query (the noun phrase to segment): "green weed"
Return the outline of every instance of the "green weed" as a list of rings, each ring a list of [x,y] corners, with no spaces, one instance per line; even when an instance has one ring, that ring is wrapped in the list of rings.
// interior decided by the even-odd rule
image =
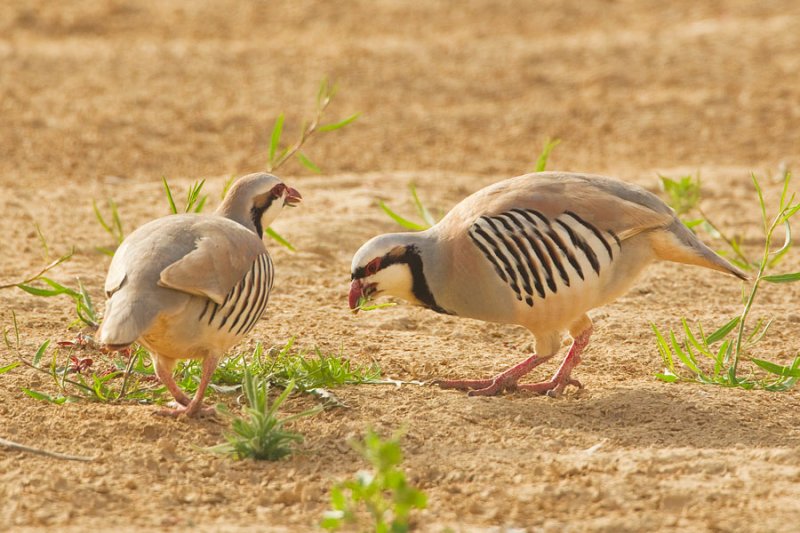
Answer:
[[[217,404],[217,411],[231,422],[231,431],[225,434],[226,442],[207,449],[208,451],[232,456],[236,460],[247,458],[259,460],[278,460],[292,453],[292,444],[303,440],[303,436],[285,429],[284,425],[296,419],[317,414],[323,408],[317,407],[283,418],[278,417],[277,412],[294,388],[294,382],[289,382],[279,396],[270,404],[269,399],[270,384],[268,380],[257,377],[245,370],[242,386],[249,406],[243,409],[243,416],[234,415],[224,404]]]
[[[285,117],[282,113],[277,117],[272,129],[268,151],[267,172],[273,172],[294,157],[301,164],[308,169],[317,174],[321,173],[320,168],[314,163],[300,150],[313,135],[320,132],[326,132],[338,130],[356,121],[361,113],[356,113],[336,122],[325,124],[321,124],[324,113],[330,104],[337,91],[337,85],[331,85],[327,79],[323,79],[320,84],[317,95],[315,110],[311,120],[301,124],[299,136],[294,142],[285,147],[281,147],[281,141]]]
[[[209,196],[200,194],[205,183],[204,179],[193,184],[188,190],[186,203],[183,212],[188,213],[192,212],[197,213],[201,213]],[[175,203],[171,189],[165,177],[161,177],[170,208],[171,214],[178,214],[178,209]]]
[[[109,235],[113,240],[114,244],[110,247],[96,247],[97,250],[106,255],[113,256],[116,249],[124,239],[124,232],[122,226],[121,218],[116,204],[113,199],[108,199],[108,204],[111,214],[108,222],[98,208],[96,201],[92,202],[94,212],[97,220],[101,226]]]
[[[77,279],[78,289],[73,289],[65,286],[45,276],[40,275],[34,279],[37,285],[22,283],[15,285],[20,289],[34,296],[43,297],[51,297],[64,295],[72,299],[76,305],[76,309],[77,319],[72,322],[68,327],[72,327],[80,323],[93,328],[98,327],[100,319],[88,292],[79,278]]]
[[[755,175],[751,176],[758,196],[764,232],[764,247],[750,289],[745,293],[742,311],[709,335],[705,334],[703,326],[698,323],[694,331],[685,318],[681,319],[684,338],[680,340],[673,330],[664,336],[655,324],[651,324],[659,351],[665,364],[665,372],[656,374],[657,379],[668,382],[689,381],[748,389],[787,390],[794,386],[800,376],[800,356],[796,356],[790,365],[780,365],[755,357],[751,353],[756,344],[765,337],[772,320],[758,320],[753,327],[747,322],[762,282],[789,283],[800,280],[800,272],[780,274],[766,274],[774,263],[774,258],[782,256],[792,244],[790,220],[800,209],[800,203],[795,203],[795,195],[788,196],[788,191],[791,175],[786,173],[777,213],[771,217],[767,215],[767,208],[760,185]],[[739,376],[739,363],[746,358],[763,371],[760,376],[751,371],[747,376]],[[784,243],[777,251],[772,251],[774,233],[780,226],[785,229]],[[684,364],[682,368],[677,368],[676,359]]]
[[[370,530],[381,533],[410,531],[410,514],[415,509],[424,509],[428,503],[426,494],[407,483],[404,471],[399,468],[403,460],[400,437],[397,433],[387,440],[382,440],[377,433],[369,429],[362,443],[353,443],[354,447],[371,466],[373,471],[359,471],[354,478],[335,485],[331,491],[331,510],[326,512],[321,523],[322,528],[334,531],[349,525],[354,526],[363,531]]]

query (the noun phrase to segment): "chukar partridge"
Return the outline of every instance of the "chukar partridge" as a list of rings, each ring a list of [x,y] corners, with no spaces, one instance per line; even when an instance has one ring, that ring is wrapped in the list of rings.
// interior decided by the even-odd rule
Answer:
[[[99,342],[108,350],[120,350],[137,341],[151,351],[157,375],[179,404],[178,409],[161,411],[160,414],[191,416],[201,411],[202,398],[220,357],[251,330],[264,312],[273,282],[273,264],[262,241],[263,231],[286,205],[293,206],[301,200],[301,195],[272,175],[258,173],[242,177],[234,183],[219,208],[212,215],[182,214],[159,218],[140,227],[123,241],[112,260],[105,284],[106,310],[98,335]],[[177,359],[202,358],[202,375],[195,396],[191,399],[177,386],[172,375]]]
[[[494,395],[506,390],[522,389],[557,396],[569,385],[582,385],[570,376],[592,334],[592,323],[586,312],[626,293],[646,266],[657,259],[702,266],[747,279],[746,275],[704,245],[658,197],[637,186],[605,177],[568,173],[548,172],[520,176],[488,186],[460,202],[436,225],[422,232],[380,235],[365,243],[353,257],[349,305],[356,311],[360,303],[380,295],[392,295],[440,313],[526,327],[536,338],[536,355],[489,379],[438,381],[440,387],[471,390],[470,395]],[[558,353],[564,329],[574,340],[558,370],[548,382],[518,385],[519,378]]]

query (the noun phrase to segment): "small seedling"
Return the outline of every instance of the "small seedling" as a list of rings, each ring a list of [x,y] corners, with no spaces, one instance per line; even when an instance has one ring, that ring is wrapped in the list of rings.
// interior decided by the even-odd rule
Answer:
[[[300,150],[304,145],[315,133],[333,131],[340,129],[350,124],[359,118],[360,113],[356,113],[336,122],[321,125],[321,120],[337,91],[337,86],[329,83],[327,79],[323,79],[320,84],[317,96],[315,111],[312,118],[309,122],[303,122],[300,129],[300,135],[291,145],[281,148],[281,140],[285,118],[282,113],[277,117],[271,133],[268,153],[267,172],[274,172],[289,160],[294,157],[305,167],[315,173],[321,173],[320,168],[314,163]]]
[[[257,378],[246,369],[242,385],[249,406],[243,409],[243,416],[234,415],[224,404],[217,404],[217,411],[231,422],[232,431],[225,434],[227,442],[207,449],[208,451],[228,455],[237,460],[248,458],[275,461],[292,453],[292,444],[302,441],[303,436],[285,429],[284,425],[296,419],[317,414],[323,408],[317,407],[283,418],[279,418],[277,412],[294,388],[294,383],[290,382],[276,399],[270,405],[269,398],[270,386],[268,380]]]
[[[535,166],[534,172],[542,172],[546,170],[547,165],[549,157],[552,151],[556,146],[560,144],[560,139],[554,139],[552,140],[548,138],[545,142],[545,144],[540,154],[537,159]]]
[[[765,236],[763,252],[749,290],[745,295],[741,313],[706,337],[702,325],[697,324],[697,331],[693,331],[686,319],[682,319],[684,339],[680,342],[674,330],[665,335],[651,323],[659,350],[665,365],[665,372],[656,374],[657,379],[668,382],[689,381],[748,389],[787,390],[794,386],[800,377],[800,356],[795,357],[791,364],[784,366],[751,356],[752,349],[766,335],[772,320],[758,320],[752,328],[747,322],[762,282],[785,283],[800,281],[800,272],[772,275],[767,274],[775,257],[784,254],[791,244],[791,233],[790,220],[800,209],[800,203],[795,203],[795,195],[788,196],[788,191],[791,175],[786,173],[777,214],[771,218],[767,215],[767,210],[761,187],[755,176],[751,175],[758,197]],[[740,360],[748,359],[759,368],[766,371],[766,375],[757,377],[751,372],[747,377],[738,374]],[[784,244],[776,251],[772,251],[774,233],[780,226],[785,229]],[[680,370],[675,363],[676,358],[686,367]]]
[[[431,215],[430,211],[420,200],[414,184],[409,184],[410,195],[418,215],[422,220],[422,223],[416,223],[400,215],[392,209],[381,199],[378,203],[379,207],[394,221],[404,228],[413,231],[422,231],[428,229],[436,223],[437,219]]]
[[[359,471],[354,478],[335,485],[331,490],[331,510],[326,512],[321,523],[322,528],[334,531],[346,526],[355,526],[360,530],[371,530],[377,532],[405,532],[410,530],[410,513],[415,509],[424,509],[427,504],[427,497],[424,492],[415,488],[408,483],[403,470],[399,468],[403,460],[399,433],[384,441],[373,431],[369,429],[362,443],[353,443],[354,447],[372,467],[372,471]]]
[[[104,217],[101,213],[97,205],[96,201],[93,200],[92,204],[95,215],[102,228],[110,235],[114,243],[113,247],[96,247],[97,250],[106,255],[113,256],[116,249],[124,239],[124,232],[122,226],[121,220],[116,203],[112,199],[108,199],[108,203],[111,213],[111,217],[110,221],[106,221]]]
[[[200,195],[200,194],[205,183],[204,179],[193,184],[188,190],[186,204],[183,211],[185,213],[200,213],[203,209],[208,198],[207,195]],[[171,189],[165,177],[161,177],[172,215],[179,212],[173,198]]]
[[[698,208],[701,196],[701,180],[699,176],[695,178],[690,174],[675,179],[659,174],[662,188],[668,197],[667,202],[675,211],[678,216],[682,216]]]

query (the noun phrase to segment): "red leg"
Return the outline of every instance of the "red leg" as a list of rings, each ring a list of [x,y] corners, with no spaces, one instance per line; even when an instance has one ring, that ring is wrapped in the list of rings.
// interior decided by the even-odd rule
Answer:
[[[581,361],[580,355],[588,344],[592,331],[592,327],[590,326],[574,339],[569,351],[558,370],[549,381],[532,384],[517,385],[518,389],[544,394],[553,397],[557,397],[561,395],[568,385],[572,385],[582,388],[582,384],[577,380],[570,377],[571,372]]]
[[[212,407],[202,408],[202,401],[207,387],[216,368],[218,361],[218,357],[213,357],[209,356],[203,359],[201,379],[194,397],[187,405],[174,409],[166,409],[155,413],[160,415],[176,417],[182,415],[190,417],[200,414],[204,415],[209,414],[213,414],[216,410]]]
[[[161,358],[154,356],[153,358],[156,374],[161,382],[166,386],[169,391],[173,396],[178,404],[185,406],[189,404],[191,400],[176,384],[173,377],[173,370],[175,365],[175,361],[171,359]]]
[[[469,395],[472,396],[478,395],[485,396],[495,395],[507,390],[514,390],[518,387],[517,381],[531,370],[552,357],[552,355],[541,357],[535,354],[524,361],[492,378],[480,380],[438,380],[436,383],[442,388],[449,389],[470,390]]]

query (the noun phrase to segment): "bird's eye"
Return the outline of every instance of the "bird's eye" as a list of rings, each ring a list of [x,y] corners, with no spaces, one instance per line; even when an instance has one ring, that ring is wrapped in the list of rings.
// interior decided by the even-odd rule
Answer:
[[[371,276],[377,273],[380,268],[380,258],[375,258],[367,264],[365,268],[365,272],[367,276]]]
[[[271,191],[270,193],[273,198],[278,198],[282,196],[286,190],[286,185],[282,183],[278,183],[280,184],[274,186]]]

